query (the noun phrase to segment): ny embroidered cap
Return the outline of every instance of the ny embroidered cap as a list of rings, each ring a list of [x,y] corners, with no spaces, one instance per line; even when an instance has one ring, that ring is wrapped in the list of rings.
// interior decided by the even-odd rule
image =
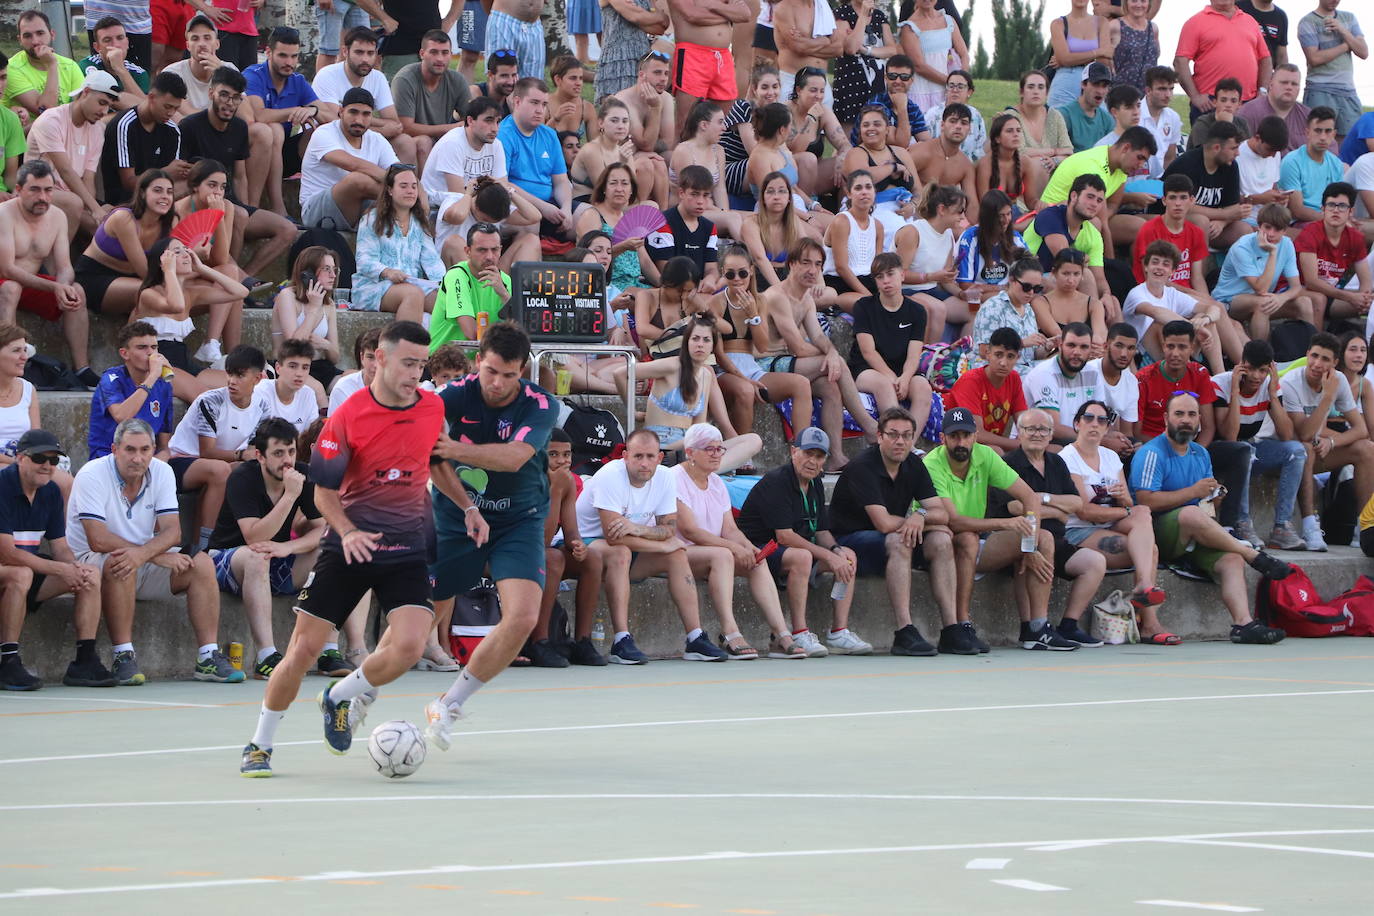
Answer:
[[[104,93],[113,98],[118,99],[120,91],[118,82],[113,75],[103,70],[92,68],[87,72],[82,85],[83,90],[87,90]]]
[[[63,455],[67,454],[54,434],[44,429],[34,428],[24,432],[19,439],[15,448],[16,455],[27,455],[53,453]]]
[[[795,447],[803,451],[812,450],[819,450],[828,455],[830,450],[830,441],[827,434],[822,430],[816,427],[807,427],[798,434],[794,443]]]
[[[976,432],[976,424],[972,414],[967,408],[957,407],[944,412],[942,428],[945,433],[954,432]]]

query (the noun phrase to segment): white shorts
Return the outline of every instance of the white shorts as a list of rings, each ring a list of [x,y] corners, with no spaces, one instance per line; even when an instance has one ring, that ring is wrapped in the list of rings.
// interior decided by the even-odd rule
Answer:
[[[171,569],[148,562],[139,567],[136,573],[136,588],[135,597],[139,600],[155,600],[172,598],[174,594],[171,587]],[[88,552],[77,556],[78,563],[94,566],[102,570],[110,555],[106,553]]]
[[[760,367],[752,354],[740,352],[727,352],[726,355],[738,371],[751,381],[758,381],[767,373]]]

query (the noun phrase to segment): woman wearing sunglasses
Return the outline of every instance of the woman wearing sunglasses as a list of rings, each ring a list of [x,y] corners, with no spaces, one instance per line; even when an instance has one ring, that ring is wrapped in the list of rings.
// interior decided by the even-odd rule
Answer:
[[[445,268],[436,249],[427,207],[420,199],[420,182],[414,166],[394,163],[387,171],[375,209],[360,221],[357,236],[357,270],[352,281],[351,308],[356,310],[394,312],[398,320],[422,321],[422,315],[432,309]]]
[[[1139,615],[1142,641],[1153,645],[1177,645],[1182,640],[1161,628],[1156,610],[1168,597],[1155,581],[1158,558],[1150,510],[1134,503],[1124,475],[1122,462],[1115,452],[1100,443],[1116,417],[1101,400],[1090,400],[1079,406],[1073,421],[1077,438],[1060,453],[1084,502],[1078,513],[1067,518],[1065,538],[1074,546],[1094,549],[1105,556],[1108,570],[1133,567],[1134,588],[1129,599]]]

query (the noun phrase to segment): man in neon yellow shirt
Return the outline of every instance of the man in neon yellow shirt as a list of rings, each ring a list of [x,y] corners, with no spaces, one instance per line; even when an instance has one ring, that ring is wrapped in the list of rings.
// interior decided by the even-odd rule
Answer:
[[[499,228],[492,223],[476,222],[467,230],[468,259],[455,265],[447,271],[440,285],[430,322],[431,353],[449,341],[476,340],[478,335],[477,315],[485,311],[493,322],[510,297],[510,276],[498,269],[502,248]]]
[[[0,97],[0,104],[7,108],[18,107],[28,110],[28,124],[45,110],[70,102],[71,96],[81,89],[84,74],[75,61],[57,54],[52,47],[52,30],[47,16],[37,10],[27,10],[20,14],[18,22],[19,39],[22,50],[10,60],[8,84]]]
[[[978,639],[970,619],[971,596],[975,574],[996,571],[1014,564],[1027,592],[1029,617],[1022,617],[1035,631],[1022,634],[1022,648],[1065,651],[1077,650],[1078,644],[1063,639],[1047,624],[1049,595],[1054,576],[1054,538],[1039,525],[1040,508],[1052,499],[1046,494],[1037,494],[991,447],[976,442],[976,424],[973,413],[961,406],[946,411],[943,421],[943,444],[926,455],[924,461],[939,496],[949,500],[957,511],[950,516],[949,526],[954,532],[956,575],[956,616],[982,652],[987,644]],[[1019,506],[1019,514],[1009,518],[986,518],[988,487],[1003,489]],[[1022,553],[1022,539],[1035,534],[1037,549]]]
[[[1124,192],[1128,176],[1138,173],[1159,149],[1153,134],[1147,128],[1138,125],[1126,129],[1115,143],[1108,146],[1090,148],[1067,158],[1055,169],[1041,196],[1042,206],[1066,203],[1075,179],[1084,174],[1093,174],[1101,179],[1105,187],[1107,206],[1099,221],[1099,226],[1108,252],[1113,251],[1115,245],[1131,245],[1146,220],[1143,215],[1121,214],[1120,209],[1143,210],[1157,199],[1149,195]]]
[[[20,159],[27,151],[28,147],[23,128],[17,115],[7,107],[0,106],[0,200],[6,200],[13,196]],[[8,69],[8,62],[4,54],[0,52],[0,95],[4,92],[7,83]]]

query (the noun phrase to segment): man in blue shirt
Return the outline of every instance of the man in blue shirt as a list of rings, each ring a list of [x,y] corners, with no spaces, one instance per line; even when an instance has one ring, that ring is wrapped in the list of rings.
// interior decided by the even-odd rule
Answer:
[[[1291,572],[1288,564],[1231,536],[1215,519],[1216,511],[1226,493],[1214,477],[1208,451],[1194,441],[1201,429],[1201,408],[1197,397],[1189,392],[1176,392],[1165,405],[1166,432],[1141,445],[1131,464],[1130,481],[1137,502],[1151,510],[1160,561],[1171,564],[1183,561],[1220,583],[1222,600],[1232,617],[1231,641],[1238,643],[1273,644],[1285,638],[1285,631],[1260,624],[1250,614],[1242,561],[1271,579],[1282,579]],[[1180,639],[1162,629],[1153,613],[1141,612],[1141,640],[1154,644],[1175,646]]]
[[[884,73],[886,91],[875,95],[867,104],[880,106],[885,109],[890,125],[888,143],[904,148],[917,141],[924,141],[931,136],[922,112],[916,102],[910,99],[909,92],[914,76],[914,64],[906,54],[898,54],[890,58]],[[850,143],[856,147],[859,143],[857,119],[850,136]]]
[[[137,321],[121,327],[118,337],[119,352],[124,364],[102,371],[98,387],[92,396],[88,436],[89,456],[92,460],[110,454],[115,428],[123,420],[136,417],[148,423],[156,437],[156,448],[160,451],[166,448],[173,428],[173,398],[171,382],[162,376],[168,367],[167,359],[157,351],[157,330],[147,322]]]
[[[243,72],[247,85],[248,100],[256,122],[281,124],[283,129],[272,132],[273,154],[268,158],[269,172],[266,184],[272,210],[285,216],[286,212],[281,190],[283,177],[300,171],[302,157],[313,128],[338,118],[338,104],[320,101],[308,80],[298,72],[301,39],[295,29],[277,28],[269,35],[267,61],[246,68]],[[259,206],[259,200],[245,200],[249,206]],[[297,126],[301,130],[292,135]]]
[[[543,80],[527,76],[517,82],[510,98],[512,114],[503,119],[498,129],[498,138],[505,150],[508,174],[517,191],[529,199],[541,214],[540,237],[571,237],[574,225],[572,210],[572,185],[566,173],[566,166],[558,134],[545,124],[548,114],[548,90]]]
[[[1362,115],[1355,123],[1350,132],[1346,134],[1340,146],[1339,156],[1348,165],[1353,165],[1358,158],[1370,152],[1374,152],[1374,112],[1369,112]]]
[[[1285,234],[1291,219],[1288,208],[1278,204],[1268,204],[1261,208],[1257,217],[1258,229],[1235,243],[1228,252],[1213,294],[1216,299],[1225,304],[1231,317],[1245,324],[1248,318],[1250,339],[1268,340],[1271,319],[1296,318],[1310,322],[1314,320],[1314,304],[1302,284],[1293,241]],[[1288,283],[1283,291],[1277,291],[1281,279]],[[1291,155],[1303,154],[1300,149]]]
[[[0,470],[0,689],[26,691],[40,689],[42,681],[23,666],[19,650],[19,637],[26,614],[44,600],[69,593],[76,595],[73,622],[76,635],[76,658],[69,665],[62,682],[68,686],[115,687],[115,678],[96,657],[95,642],[101,614],[100,571],[94,566],[78,563],[67,541],[62,493],[52,478],[60,458],[66,454],[56,436],[42,429],[29,429],[18,440],[15,462]],[[49,541],[50,556],[37,553],[42,539]]]
[[[1283,158],[1280,172],[1279,189],[1289,193],[1288,205],[1296,225],[1322,220],[1322,193],[1329,184],[1343,180],[1345,169],[1344,163],[1331,150],[1336,144],[1336,113],[1328,107],[1320,106],[1310,112],[1307,119],[1307,140],[1305,145],[1286,154]]]

